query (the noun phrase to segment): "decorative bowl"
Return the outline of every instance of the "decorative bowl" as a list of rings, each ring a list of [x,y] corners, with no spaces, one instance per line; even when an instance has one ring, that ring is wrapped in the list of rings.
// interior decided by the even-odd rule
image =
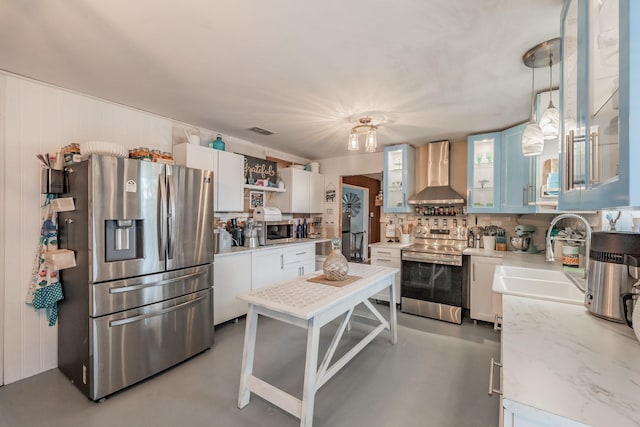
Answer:
[[[521,250],[523,251],[528,249],[530,241],[530,237],[513,236],[509,238],[512,245],[515,250]]]

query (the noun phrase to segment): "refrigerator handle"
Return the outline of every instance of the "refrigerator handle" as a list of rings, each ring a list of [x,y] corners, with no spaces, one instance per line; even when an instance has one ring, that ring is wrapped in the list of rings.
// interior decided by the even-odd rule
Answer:
[[[169,174],[167,175],[168,193],[168,219],[167,246],[168,252],[167,259],[173,259],[174,257],[175,246],[174,244],[175,216],[176,211],[175,198],[175,189],[173,175]]]
[[[158,243],[159,259],[163,260],[165,256],[165,251],[164,232],[163,228],[164,222],[164,218],[166,218],[165,208],[166,206],[166,190],[164,178],[164,174],[159,174],[158,177],[160,194],[158,198],[157,205],[157,233]]]
[[[176,305],[171,307],[139,315],[133,317],[116,320],[109,321],[109,327],[120,326],[154,317],[185,308],[198,302],[207,297],[204,295],[196,298]]]

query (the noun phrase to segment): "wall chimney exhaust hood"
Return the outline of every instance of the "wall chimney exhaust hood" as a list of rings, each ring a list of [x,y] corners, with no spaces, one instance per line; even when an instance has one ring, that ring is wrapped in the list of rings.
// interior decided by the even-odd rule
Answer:
[[[444,141],[432,142],[428,144],[427,182],[427,186],[408,200],[408,204],[416,205],[425,204],[430,204],[434,205],[441,204],[465,204],[465,199],[449,186],[450,170],[449,156],[450,152],[450,142],[446,140]]]

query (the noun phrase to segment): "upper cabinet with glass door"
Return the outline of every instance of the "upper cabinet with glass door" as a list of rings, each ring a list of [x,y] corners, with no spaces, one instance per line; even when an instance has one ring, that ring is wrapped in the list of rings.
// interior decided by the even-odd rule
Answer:
[[[414,148],[407,144],[396,145],[384,147],[384,158],[383,189],[384,211],[391,213],[408,213],[412,211],[411,207],[407,202],[409,197],[413,195],[415,187],[415,173],[414,169],[415,159]]]
[[[470,213],[481,213],[500,212],[500,168],[496,166],[500,164],[501,140],[501,132],[490,133],[468,136],[468,179],[467,177],[468,196],[467,206]]]
[[[629,0],[567,0],[562,13],[562,74],[561,97],[562,134],[561,153],[562,185],[558,207],[563,210],[593,209],[640,205],[640,168],[634,166],[633,159],[640,160],[640,90],[637,86],[640,82],[640,25],[631,26],[632,22],[640,22],[640,2]]]

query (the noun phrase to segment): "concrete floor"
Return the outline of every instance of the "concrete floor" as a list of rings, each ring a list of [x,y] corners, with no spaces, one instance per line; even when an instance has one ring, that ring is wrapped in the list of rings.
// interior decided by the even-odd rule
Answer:
[[[383,332],[316,394],[314,416],[314,427],[367,426],[498,427],[499,398],[487,396],[489,361],[492,356],[499,358],[499,335],[486,325],[475,325],[467,318],[461,326],[405,314],[399,313],[398,343],[394,346],[388,341],[388,333]],[[186,426],[245,426],[276,427],[299,426],[298,419],[254,395],[249,405],[241,410],[236,407],[245,322],[242,318],[238,323],[228,323],[216,328],[215,343],[211,349],[178,366],[112,396],[102,403],[90,402],[56,369],[0,388],[0,426],[62,426],[67,427]],[[297,396],[301,396],[306,334],[302,329],[260,317],[258,328],[255,375]],[[328,346],[337,324],[330,324],[322,329],[321,351]],[[355,324],[346,335],[347,342],[363,336],[367,328]],[[386,317],[389,308],[377,305]]]

